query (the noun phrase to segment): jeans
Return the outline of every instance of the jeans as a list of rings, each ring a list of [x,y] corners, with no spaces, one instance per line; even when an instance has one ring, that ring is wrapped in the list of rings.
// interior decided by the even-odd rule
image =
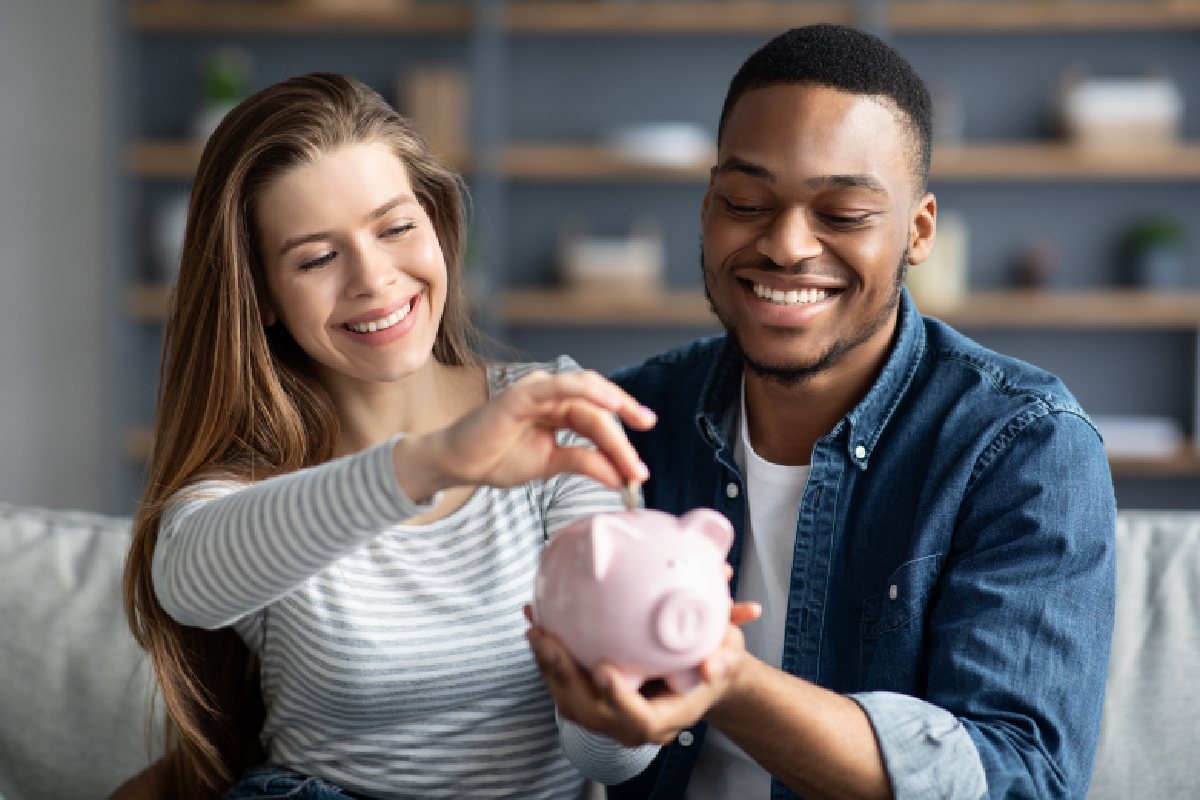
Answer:
[[[352,794],[320,778],[304,776],[286,769],[269,765],[261,765],[248,771],[222,796],[222,800],[369,800]]]

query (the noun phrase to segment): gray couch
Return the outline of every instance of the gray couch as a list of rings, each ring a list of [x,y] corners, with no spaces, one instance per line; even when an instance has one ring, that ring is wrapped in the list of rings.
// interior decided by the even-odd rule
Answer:
[[[146,721],[160,719],[150,691],[152,683],[146,661],[128,633],[121,606],[120,576],[129,536],[128,519],[0,505],[0,799],[11,800],[86,800],[103,797],[159,755]],[[1090,799],[1200,797],[1200,772],[1192,761],[1200,716],[1200,690],[1195,687],[1193,670],[1200,666],[1200,514],[1130,511],[1121,513],[1118,530],[1119,578],[1117,623],[1102,736]]]

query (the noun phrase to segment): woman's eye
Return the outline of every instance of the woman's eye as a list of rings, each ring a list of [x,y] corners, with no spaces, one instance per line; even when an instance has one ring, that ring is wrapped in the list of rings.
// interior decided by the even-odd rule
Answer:
[[[325,266],[333,260],[337,255],[336,251],[331,251],[317,258],[306,261],[300,264],[299,269],[303,271],[307,271]]]
[[[415,228],[415,223],[404,223],[404,224],[391,227],[384,230],[382,235],[385,237],[390,238],[402,235]]]

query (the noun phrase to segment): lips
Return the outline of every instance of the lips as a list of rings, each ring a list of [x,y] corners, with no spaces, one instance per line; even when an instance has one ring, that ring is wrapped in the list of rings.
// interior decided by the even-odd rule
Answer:
[[[343,323],[343,327],[351,332],[361,334],[375,333],[393,327],[405,319],[414,308],[416,296],[413,296],[397,308],[389,312],[374,311],[368,312],[355,320]]]

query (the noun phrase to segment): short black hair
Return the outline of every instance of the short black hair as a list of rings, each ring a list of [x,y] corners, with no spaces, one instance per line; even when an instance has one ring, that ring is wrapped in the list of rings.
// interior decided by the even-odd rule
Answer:
[[[850,27],[822,23],[792,29],[776,36],[747,58],[732,79],[722,108],[718,129],[718,145],[721,140],[728,117],[737,100],[747,91],[779,84],[815,84],[854,94],[890,98],[907,119],[912,139],[915,173],[922,191],[928,181],[932,135],[932,107],[928,88],[912,66],[899,52],[876,36]]]

